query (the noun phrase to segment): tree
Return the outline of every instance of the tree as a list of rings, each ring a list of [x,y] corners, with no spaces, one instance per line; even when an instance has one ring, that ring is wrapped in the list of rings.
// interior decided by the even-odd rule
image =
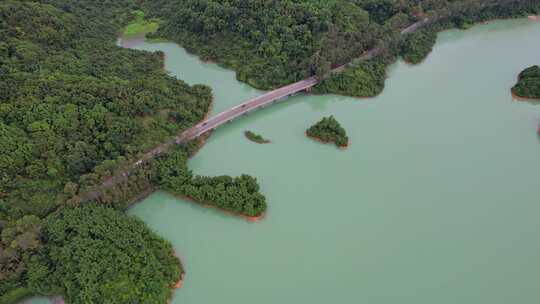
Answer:
[[[142,221],[125,215],[113,209],[91,204],[75,208],[64,208],[59,213],[48,216],[43,227],[43,233],[47,236],[48,242],[41,255],[30,263],[29,284],[35,291],[47,294],[60,292],[69,303],[132,303],[136,302],[147,303],[165,303],[172,293],[170,289],[178,280],[182,271],[179,261],[173,254],[172,245],[149,230]]]
[[[308,129],[307,128],[306,134],[311,137],[315,138],[325,143],[333,143],[339,147],[347,147],[349,140],[344,129],[343,129],[339,123],[333,116],[328,116],[330,117],[325,117],[315,124]]]

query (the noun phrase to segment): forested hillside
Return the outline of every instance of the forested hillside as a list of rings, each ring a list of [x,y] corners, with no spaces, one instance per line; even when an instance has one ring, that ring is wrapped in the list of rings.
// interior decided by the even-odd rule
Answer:
[[[156,36],[173,40],[205,59],[216,61],[236,71],[238,79],[260,89],[270,89],[315,75],[325,76],[331,68],[347,63],[369,49],[383,48],[387,57],[396,57],[402,54],[411,62],[419,62],[429,53],[435,41],[435,31],[456,26],[464,28],[476,22],[493,18],[518,16],[539,11],[540,5],[537,0],[415,0],[411,1],[389,0],[313,0],[295,1],[289,0],[275,1],[255,0],[251,1],[235,0],[156,0],[140,2],[150,16],[162,20]],[[376,83],[366,85],[367,91],[355,89],[349,91],[341,89],[335,80],[318,91],[370,97],[373,92],[380,91],[380,85]],[[400,30],[424,18],[437,20],[429,29],[402,42],[399,34]],[[365,80],[364,76],[350,78],[353,73],[362,76],[363,72],[348,71],[348,75],[338,81],[346,81],[343,85]],[[379,82],[378,75],[367,77]],[[383,64],[393,61],[384,60]]]
[[[211,89],[201,86],[191,87],[179,80],[168,76],[162,71],[160,54],[146,53],[115,47],[115,28],[57,9],[53,6],[29,2],[8,1],[0,4],[2,41],[0,45],[1,64],[0,125],[1,150],[0,163],[0,197],[3,201],[1,211],[9,217],[19,217],[25,214],[44,216],[63,200],[65,194],[72,194],[82,185],[100,177],[92,171],[101,164],[101,171],[107,171],[138,153],[155,145],[167,137],[198,122],[205,114],[211,101]]]
[[[64,208],[44,219],[39,227],[41,233],[47,236],[46,244],[40,248],[32,248],[40,253],[28,260],[28,285],[32,292],[46,294],[53,293],[63,295],[67,303],[166,303],[172,293],[171,289],[181,277],[182,268],[170,244],[149,230],[141,220],[125,216],[122,212],[93,204],[75,208]],[[25,237],[19,235],[19,240]]]
[[[101,302],[98,290],[91,296],[80,293],[94,287],[87,285],[76,287],[72,284],[80,280],[80,274],[87,272],[84,259],[90,255],[105,257],[114,252],[127,255],[129,250],[118,245],[122,238],[134,238],[124,232],[134,231],[129,219],[119,212],[117,228],[126,230],[115,235],[116,242],[104,248],[91,246],[86,231],[78,243],[73,238],[59,238],[53,242],[52,233],[60,233],[60,227],[54,228],[58,215],[51,212],[62,206],[85,185],[94,183],[127,160],[181,130],[193,125],[204,116],[212,99],[210,89],[202,86],[191,87],[179,80],[168,76],[162,69],[162,55],[122,49],[115,45],[117,31],[123,20],[127,2],[121,3],[115,8],[111,4],[76,1],[7,1],[0,2],[0,143],[0,302],[7,302],[27,293],[64,294],[71,303]],[[121,297],[143,297],[130,291],[119,291],[130,284],[148,284],[144,281],[125,281],[128,277],[141,276],[140,261],[154,259],[153,265],[164,268],[165,276],[159,281],[160,274],[153,269],[151,274],[156,284],[147,286],[147,299],[165,301],[169,294],[169,288],[178,279],[179,269],[178,262],[170,264],[164,257],[173,258],[171,246],[158,239],[141,223],[137,223],[138,231],[148,235],[148,251],[139,251],[139,260],[132,260],[115,274],[126,279],[105,283],[101,274],[92,284],[105,284],[117,304]],[[61,246],[73,246],[69,251],[85,250],[76,262],[71,255],[58,256]],[[98,228],[89,216],[101,212],[88,206],[87,215],[76,221],[87,221],[87,229]],[[113,237],[112,231],[102,231],[102,238]],[[70,263],[82,268],[70,268]],[[166,245],[155,247],[160,241]]]
[[[178,158],[173,154],[164,153],[157,162],[144,163],[129,173],[129,178],[99,194],[97,187],[135,162],[144,154],[200,121],[208,111],[212,100],[211,88],[201,85],[190,86],[163,71],[163,54],[123,49],[115,44],[120,29],[138,15],[132,13],[139,7],[131,0],[109,1],[50,0],[32,1],[9,0],[0,2],[0,162],[0,303],[11,303],[28,294],[61,295],[70,303],[164,303],[171,294],[170,289],[179,278],[181,269],[169,243],[153,234],[144,224],[121,213],[133,198],[161,187],[225,209],[250,216],[260,215],[266,208],[266,202],[255,179],[246,175],[239,177],[193,177],[187,169],[187,153],[193,152],[196,142],[175,150],[185,156]],[[186,168],[187,180],[180,183],[174,174],[180,168]],[[89,192],[98,193],[97,202],[80,201]],[[163,164],[170,164],[178,167],[165,169]]]
[[[391,17],[386,4],[380,6],[373,4],[371,10],[377,13],[379,23],[370,21],[368,10],[353,1],[340,0],[282,1],[269,1],[257,0],[251,1],[229,0],[224,1],[208,0],[160,0],[144,2],[146,9],[151,16],[163,19],[162,24],[156,35],[174,40],[205,59],[215,60],[237,71],[238,78],[258,88],[268,89],[305,78],[311,74],[322,73],[333,65],[345,63],[352,57],[374,46],[384,32],[381,24]],[[386,3],[391,1],[378,1]]]
[[[91,204],[78,214],[62,210],[70,198],[77,195],[79,191],[99,182],[141,152],[199,121],[206,113],[212,98],[210,87],[190,86],[162,71],[162,55],[122,49],[115,45],[117,32],[131,14],[132,1],[8,1],[0,2],[0,143],[0,303],[7,303],[27,294],[63,294],[70,303],[124,303],[129,302],[164,303],[170,294],[170,288],[179,278],[180,268],[169,244],[151,233],[142,223],[133,220],[118,212]],[[90,257],[101,258],[102,272],[92,265]],[[114,222],[119,231],[110,230],[109,220]],[[123,246],[128,239],[137,249]],[[85,227],[76,238],[72,229],[79,229]],[[123,266],[112,272],[111,265]],[[69,229],[70,235],[66,236],[62,229]],[[141,239],[137,244],[133,232]],[[63,215],[67,222],[60,225]],[[89,238],[88,230],[92,230],[93,237]],[[98,243],[97,234],[104,242]],[[107,257],[111,263],[102,263]],[[126,263],[118,264],[123,258]]]

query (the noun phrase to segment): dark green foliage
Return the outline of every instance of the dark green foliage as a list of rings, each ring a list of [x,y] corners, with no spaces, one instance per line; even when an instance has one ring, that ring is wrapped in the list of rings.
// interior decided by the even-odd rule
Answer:
[[[410,1],[388,0],[285,0],[277,1],[255,0],[154,0],[141,2],[141,6],[150,16],[163,21],[155,36],[173,40],[204,59],[212,60],[236,71],[238,79],[258,88],[265,89],[273,88],[315,75],[322,79],[326,77],[331,69],[349,62],[367,50],[379,47],[387,49],[389,54],[399,55],[401,49],[407,61],[419,62],[429,54],[434,42],[435,32],[428,31],[409,37],[404,43],[400,43],[400,31],[415,22],[430,17],[439,20],[434,28],[462,26],[491,18],[520,16],[528,12],[536,12],[540,7],[537,0],[418,0]],[[335,79],[320,92],[362,96],[376,95],[381,87],[379,77],[369,78],[353,75],[356,68],[345,70],[348,75]],[[353,89],[344,88],[349,86],[361,86]],[[359,85],[358,79],[368,83]]]
[[[400,3],[396,0],[361,0],[359,1],[364,9],[369,12],[371,19],[375,22],[382,24],[389,19],[399,12],[400,8]]]
[[[204,116],[211,100],[210,88],[200,86],[190,86],[162,72],[162,55],[118,48],[115,44],[116,25],[93,14],[107,6],[90,6],[84,1],[42,1],[56,6],[27,1],[23,2],[8,0],[0,4],[0,129],[0,198],[4,200],[7,215],[15,219],[29,213],[44,217],[67,197],[63,190],[69,182],[73,189],[81,189],[98,182],[113,169],[172,135],[196,123]],[[116,10],[112,6],[107,12]]]
[[[262,137],[262,136],[251,131],[245,131],[244,133],[246,137],[247,138],[252,141],[259,144],[265,144],[270,143],[270,141]]]
[[[28,269],[27,265],[35,254],[41,250],[43,246],[42,235],[43,237],[41,220],[35,216],[29,215],[23,217],[16,221],[10,222],[1,222],[0,255],[0,295],[5,295],[9,293],[9,297],[16,299],[21,294],[27,293],[23,279],[26,276]]]
[[[424,60],[431,52],[436,42],[437,32],[429,28],[419,30],[406,36],[401,45],[401,55],[405,61],[413,64],[417,64]]]
[[[380,60],[372,60],[368,61],[358,61],[352,64],[342,72],[332,74],[313,89],[313,93],[331,93],[349,96],[364,97],[372,97],[378,95],[383,91],[386,77],[386,64]]]
[[[164,189],[173,189],[186,184],[190,184],[193,178],[193,173],[187,168],[187,155],[182,151],[176,149],[165,155],[161,156],[156,162],[157,175],[156,176],[157,184]]]
[[[180,277],[182,270],[170,244],[149,230],[142,221],[125,215],[116,210],[92,204],[77,208],[64,208],[56,214],[52,214],[46,218],[43,224],[43,233],[47,239],[47,246],[36,256],[30,262],[28,274],[29,286],[35,292],[43,294],[62,294],[68,303],[165,303],[171,295],[171,288]]]
[[[144,152],[201,120],[207,111],[212,98],[210,88],[200,85],[190,86],[168,75],[162,70],[163,54],[121,49],[115,45],[116,33],[133,17],[128,13],[137,8],[132,0],[107,1],[51,0],[25,2],[11,0],[0,2],[0,151],[0,231],[3,237],[0,246],[0,301],[11,301],[30,293],[63,294],[70,303],[163,303],[168,296],[171,279],[177,279],[178,263],[171,260],[170,245],[148,236],[141,223],[132,223],[121,214],[100,208],[95,214],[112,222],[99,221],[86,209],[60,212],[61,221],[49,214],[44,233],[39,219],[66,205],[79,205],[79,196],[118,172]],[[259,214],[266,208],[264,196],[259,193],[256,181],[250,177],[193,178],[188,182],[201,192],[189,194],[203,202],[212,199],[225,209],[248,215]],[[159,170],[150,162],[140,166],[117,185],[102,192],[98,203],[124,210],[132,199],[154,189]],[[178,179],[172,179],[169,189],[182,184]],[[112,223],[120,230],[110,229],[111,235],[103,234]],[[54,238],[63,228],[67,231],[61,238]],[[180,160],[185,167],[185,157]]]
[[[211,59],[237,71],[237,78],[258,88],[267,89],[305,78],[316,72],[323,65],[338,65],[346,62],[351,58],[374,46],[378,37],[381,33],[380,26],[369,21],[369,14],[354,1],[342,0],[269,1],[263,0],[244,1],[240,0],[156,0],[143,2],[144,9],[150,16],[163,20],[155,36],[173,40],[205,59]]]
[[[536,65],[528,68],[524,70],[519,74],[517,83],[512,89],[513,94],[519,97],[536,99],[540,99],[540,67]]]
[[[57,283],[65,279],[66,284],[74,284],[75,277],[84,274],[85,269],[73,268],[73,273],[57,273],[53,271],[60,262],[40,224],[40,219],[62,206],[77,203],[77,195],[102,181],[141,153],[174,134],[193,125],[205,115],[212,98],[210,88],[203,86],[190,86],[166,74],[162,69],[162,54],[122,49],[115,45],[117,31],[128,22],[135,4],[130,0],[107,1],[52,0],[32,1],[4,0],[0,2],[0,230],[2,237],[0,249],[0,302],[13,300],[24,294],[38,292],[67,293],[70,298],[74,292],[88,292],[72,285],[37,288],[33,277],[39,277],[44,282],[53,282],[52,272]],[[130,179],[106,193],[100,202],[119,208],[125,208],[130,197],[153,187],[154,170],[145,166],[130,176]],[[31,268],[42,250],[54,254],[55,258],[48,261],[48,268]],[[144,295],[135,301],[116,299],[116,303],[136,302],[148,304]],[[69,261],[65,255],[62,264],[82,263],[83,258]],[[157,291],[153,278],[149,278],[145,285]],[[91,218],[81,218],[81,225],[91,225]],[[96,298],[79,302],[107,303]],[[161,294],[168,294],[168,286],[159,286]],[[129,242],[131,236],[127,235],[120,241]],[[28,288],[28,279],[33,280],[32,288]],[[164,297],[160,295],[160,300],[152,302],[164,303]],[[140,259],[132,263],[147,263]],[[176,268],[166,265],[170,272]],[[106,251],[99,251],[104,255],[111,255]],[[122,286],[109,285],[110,289]]]
[[[446,20],[441,21],[449,21],[451,25],[446,28],[457,27],[462,29],[466,29],[479,22],[502,18],[524,17],[530,14],[536,14],[540,13],[540,2],[536,0],[501,0],[481,1],[478,0],[474,1],[458,1],[451,6],[451,9],[454,13]]]
[[[17,303],[21,300],[32,295],[32,293],[29,289],[25,288],[16,288],[18,289],[13,289],[9,291],[6,293],[0,295],[0,303],[4,304]]]
[[[96,199],[100,204],[109,206],[119,210],[126,210],[132,203],[143,199],[154,191],[156,187],[153,181],[155,180],[157,173],[154,163],[151,161],[140,166],[129,174],[129,178],[125,179],[114,186],[109,188],[102,192],[100,197]],[[77,196],[73,199],[67,202],[69,203],[77,204]]]
[[[530,78],[539,78],[540,76],[540,66],[536,65],[529,67],[522,71],[518,76],[518,80],[520,80]]]
[[[328,116],[330,117],[325,117],[307,130],[306,133],[309,137],[312,137],[325,143],[333,143],[339,147],[347,147],[349,142],[345,129],[340,126],[339,122],[332,116]]]
[[[157,183],[164,189],[180,195],[188,197],[198,202],[210,205],[245,216],[260,216],[265,212],[267,207],[265,198],[259,191],[259,186],[255,178],[247,175],[242,175],[239,177],[233,178],[229,176],[210,177],[202,176],[193,176],[186,165],[186,154],[180,150],[175,150],[157,160],[156,164],[158,172],[157,179]]]

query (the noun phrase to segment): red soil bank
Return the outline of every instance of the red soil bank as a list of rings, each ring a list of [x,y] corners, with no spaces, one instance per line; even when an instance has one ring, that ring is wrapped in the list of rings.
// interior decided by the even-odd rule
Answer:
[[[216,209],[227,214],[235,216],[240,217],[250,222],[259,222],[266,216],[266,212],[258,216],[250,216],[243,214],[233,212],[217,206],[202,202],[200,202],[188,196],[176,194],[172,194],[175,196],[181,199],[183,199],[202,206],[208,208]]]
[[[325,144],[331,144],[336,145],[332,142],[328,141],[324,141],[319,138],[312,136],[308,135],[306,131],[305,135],[309,138],[320,143]],[[340,150],[344,150],[348,149],[351,143],[351,142],[350,138],[346,146],[340,147],[342,146],[338,146],[338,147]]]

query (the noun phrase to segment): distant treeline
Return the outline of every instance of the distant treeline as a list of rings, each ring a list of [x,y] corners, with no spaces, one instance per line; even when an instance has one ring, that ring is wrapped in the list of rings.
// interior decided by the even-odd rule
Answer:
[[[536,13],[540,10],[540,3],[535,0],[419,0],[410,1],[390,0],[306,0],[300,1],[286,0],[276,1],[254,0],[250,1],[234,0],[154,0],[141,2],[142,7],[150,17],[161,19],[160,27],[154,36],[173,40],[205,59],[210,59],[236,71],[238,79],[258,88],[270,89],[315,75],[324,78],[332,68],[351,62],[365,51],[376,48],[382,48],[384,60],[378,59],[366,65],[361,63],[354,64],[343,72],[343,76],[332,77],[316,90],[322,93],[334,93],[356,96],[372,96],[377,94],[385,87],[379,66],[386,66],[400,56],[413,64],[423,60],[433,47],[437,31],[444,28],[456,27],[465,28],[477,22],[495,18],[504,18]],[[426,18],[437,21],[425,29],[402,38],[399,31],[410,25]]]
[[[403,37],[398,37],[397,33],[380,42],[385,49],[381,55],[369,61],[353,61],[343,72],[331,75],[325,78],[314,90],[318,93],[333,93],[350,96],[369,97],[378,95],[384,88],[386,67],[400,57],[412,64],[417,64],[424,60],[432,50],[435,44],[438,31],[454,28],[467,29],[476,23],[499,18],[523,17],[529,14],[540,14],[540,2],[533,0],[482,0],[457,1],[409,1],[410,6],[416,3],[421,9],[414,9],[416,20],[422,20],[427,17],[430,22],[418,30]],[[375,65],[379,69],[369,69]]]

